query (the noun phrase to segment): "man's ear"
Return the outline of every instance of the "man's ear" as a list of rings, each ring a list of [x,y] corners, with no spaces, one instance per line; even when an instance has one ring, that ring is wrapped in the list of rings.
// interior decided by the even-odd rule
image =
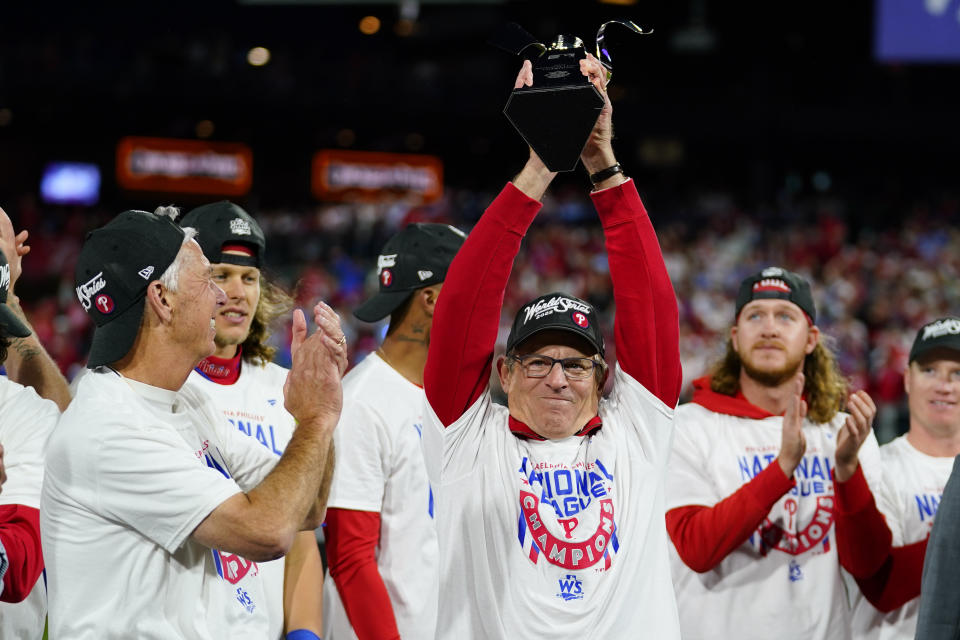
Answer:
[[[500,356],[497,360],[497,370],[501,386],[505,393],[509,394],[509,382],[511,378],[511,370],[506,361],[506,356]]]
[[[734,351],[738,351],[737,328],[736,324],[730,328],[730,338],[732,347]]]
[[[808,354],[812,353],[819,341],[820,336],[820,332],[819,328],[815,324],[809,328],[807,343],[805,349],[805,353]]]
[[[601,379],[598,384],[598,397],[603,397],[603,391],[606,383],[610,375],[610,368],[605,366],[603,375]]]
[[[155,280],[148,284],[146,295],[146,305],[161,322],[165,324],[170,322],[173,310],[169,298],[170,292],[161,284],[159,280]]]
[[[429,317],[433,316],[437,300],[439,296],[441,285],[437,284],[423,288],[418,293],[418,300],[425,314]]]

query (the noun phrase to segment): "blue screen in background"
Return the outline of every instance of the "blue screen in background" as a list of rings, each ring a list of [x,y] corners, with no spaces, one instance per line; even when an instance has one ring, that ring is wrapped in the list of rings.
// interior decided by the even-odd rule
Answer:
[[[939,63],[960,61],[960,0],[876,0],[876,11],[874,56],[878,62],[918,62]]]
[[[92,205],[98,201],[101,181],[100,171],[97,165],[88,163],[64,162],[54,162],[46,166],[41,182],[41,195],[44,202],[53,204]]]

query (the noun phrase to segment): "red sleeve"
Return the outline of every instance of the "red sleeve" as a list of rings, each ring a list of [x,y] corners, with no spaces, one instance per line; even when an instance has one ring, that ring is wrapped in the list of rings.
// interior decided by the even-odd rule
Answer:
[[[840,563],[854,578],[867,578],[875,575],[888,558],[892,547],[892,535],[884,517],[877,509],[873,495],[864,477],[861,466],[858,466],[853,476],[845,482],[835,482],[835,492],[836,506],[835,513],[837,550]]]
[[[349,620],[359,640],[396,640],[400,638],[388,593],[376,564],[375,551],[379,539],[380,513],[331,508],[327,510],[325,527],[326,549],[330,572],[345,608]]]
[[[892,547],[890,554],[877,573],[868,579],[857,578],[857,582],[863,594],[872,605],[880,611],[886,613],[896,610],[920,595],[922,572],[928,539],[901,547]]]
[[[700,506],[688,506],[675,508],[666,513],[666,523],[669,535],[680,557],[687,566],[700,574],[714,569],[724,558],[748,539],[758,528],[775,503],[795,485],[794,479],[786,477],[778,463],[774,461],[741,488],[712,507]]]
[[[525,195],[512,184],[507,184],[471,232],[449,268],[436,306],[424,376],[425,393],[434,411],[445,426],[452,424],[475,402],[487,386],[505,291],[514,260],[519,250],[520,242],[541,206],[540,202]]]
[[[29,595],[44,568],[39,527],[39,511],[34,508],[16,504],[0,506],[0,539],[6,552],[9,564],[3,579],[3,590],[0,600],[7,602],[20,602]]]
[[[655,232],[632,180],[621,185],[591,194],[603,226],[616,307],[615,334],[617,357],[620,367],[670,407],[676,406],[682,383],[682,376],[679,349],[679,318],[676,296],[667,272]]]
[[[920,595],[922,571],[927,540],[901,547],[892,547],[892,535],[884,517],[877,508],[873,495],[862,472],[862,467],[858,466],[853,476],[845,482],[835,482],[837,546],[840,563],[856,580],[866,598],[880,611],[887,612],[894,610]]]

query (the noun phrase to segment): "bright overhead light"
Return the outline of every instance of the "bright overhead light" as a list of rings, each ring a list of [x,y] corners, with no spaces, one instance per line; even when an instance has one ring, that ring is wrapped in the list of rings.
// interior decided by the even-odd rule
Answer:
[[[269,50],[264,47],[258,46],[250,49],[247,54],[247,62],[253,66],[261,66],[265,65],[269,62],[271,55]]]
[[[376,33],[380,30],[381,22],[376,16],[367,16],[362,18],[359,24],[359,30],[366,35],[372,35]]]

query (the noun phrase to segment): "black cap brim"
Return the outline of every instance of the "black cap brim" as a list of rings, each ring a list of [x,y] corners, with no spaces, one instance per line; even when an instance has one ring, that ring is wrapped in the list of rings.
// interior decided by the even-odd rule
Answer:
[[[353,311],[353,315],[360,320],[365,322],[372,323],[377,322],[388,316],[405,302],[415,291],[405,290],[407,291],[383,292],[378,293],[369,300]]]
[[[6,335],[13,337],[22,338],[30,336],[31,332],[27,326],[21,321],[7,304],[4,303],[0,305],[0,327],[2,327]]]
[[[118,361],[128,354],[133,345],[140,328],[144,310],[145,298],[141,298],[106,324],[95,329],[87,365],[91,369]]]

